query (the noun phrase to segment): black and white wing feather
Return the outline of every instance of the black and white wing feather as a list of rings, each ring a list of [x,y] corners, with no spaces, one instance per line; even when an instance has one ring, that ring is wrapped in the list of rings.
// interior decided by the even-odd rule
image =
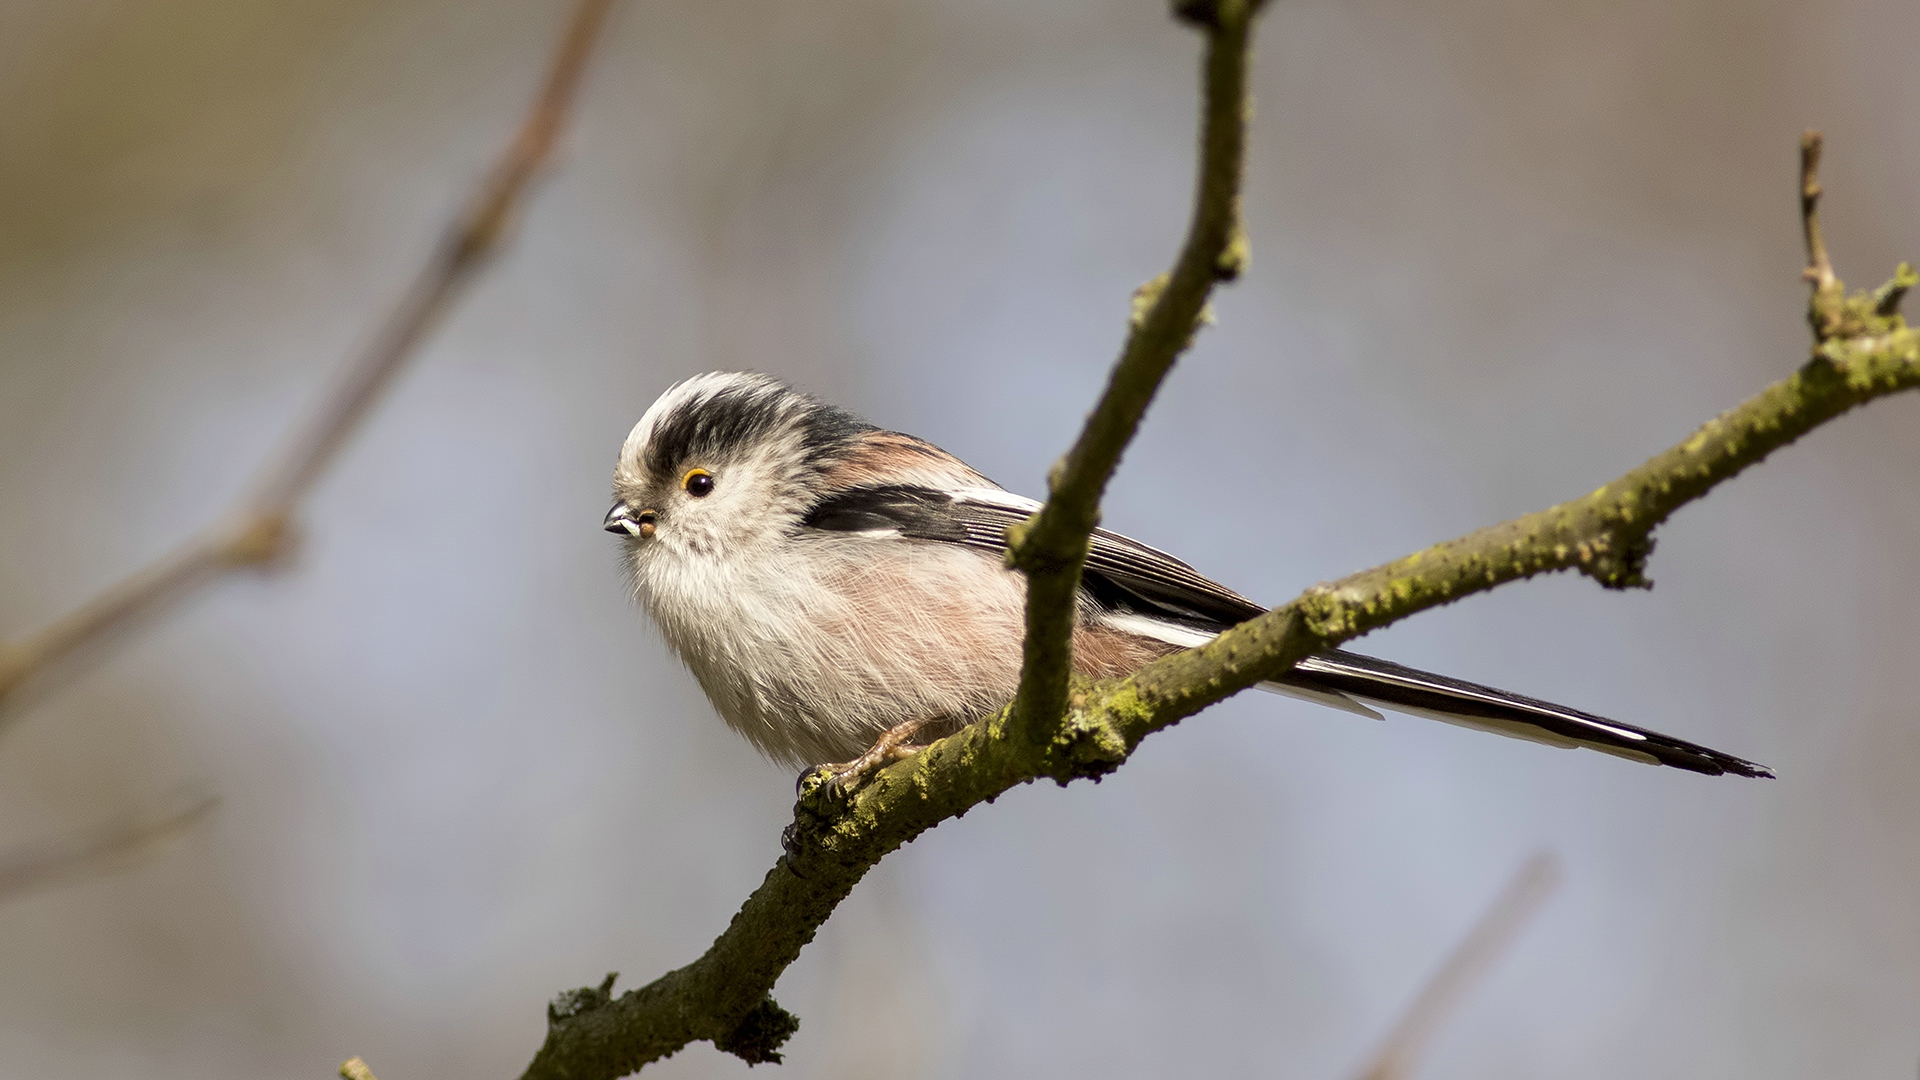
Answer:
[[[1773,776],[1767,768],[1693,743],[1548,702],[1342,650],[1330,650],[1307,658],[1266,688],[1376,718],[1372,705],[1559,747],[1585,747],[1639,761],[1712,775]],[[1183,647],[1200,646],[1225,629],[1263,613],[1263,607],[1209,579],[1175,557],[1103,528],[1093,533],[1082,585],[1111,627]],[[980,487],[946,491],[910,485],[874,485],[843,490],[813,508],[803,528],[883,534],[1005,552],[1007,530],[1039,509],[1039,503],[997,488]]]

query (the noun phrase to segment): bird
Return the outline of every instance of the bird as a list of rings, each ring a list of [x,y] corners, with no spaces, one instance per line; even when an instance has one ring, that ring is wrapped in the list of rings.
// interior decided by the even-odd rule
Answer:
[[[830,782],[843,789],[924,743],[995,713],[1013,699],[1022,666],[1025,578],[1005,563],[1009,527],[1028,520],[1042,504],[1001,487],[947,451],[913,435],[887,430],[763,373],[712,372],[674,383],[648,407],[619,450],[604,529],[620,538],[631,591],[727,725],[775,762],[830,770]],[[1581,748],[1702,774],[1771,777],[1766,767],[1697,744],[1569,707],[1337,648],[1308,656],[1261,688],[1379,720],[1382,708],[1564,748]],[[1195,646],[1267,610],[1169,554],[1107,529],[1094,530],[1082,575],[1071,647],[1076,675],[1123,678],[1155,659]]]

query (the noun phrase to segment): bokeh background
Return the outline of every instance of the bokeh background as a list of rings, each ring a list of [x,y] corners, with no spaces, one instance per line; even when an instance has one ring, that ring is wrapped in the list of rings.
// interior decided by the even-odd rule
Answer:
[[[632,0],[617,7],[573,129],[510,249],[460,305],[318,490],[296,564],[207,593],[13,717],[0,740],[0,844],[79,831],[199,785],[224,797],[215,817],[131,867],[0,906],[0,1074],[52,1078],[318,1078],[359,1053],[387,1080],[515,1075],[542,1037],[546,998],[615,969],[641,981],[696,956],[774,860],[793,780],[725,731],[627,599],[602,517],[612,457],[628,426],[669,381],[709,368],[762,368],[949,448],[1029,494],[1089,406],[1121,336],[1129,291],[1170,259],[1189,206],[1198,43],[1153,0]],[[1380,725],[1262,694],[1231,701],[1155,739],[1104,784],[1024,789],[923,837],[864,882],[777,991],[805,1021],[778,1073],[806,1077],[1345,1077],[1528,851],[1558,851],[1566,885],[1436,1042],[1426,1077],[1911,1077],[1920,1059],[1919,400],[1890,400],[1822,430],[1663,529],[1651,593],[1610,594],[1566,576],[1509,587],[1375,635],[1366,650],[1591,708],[1772,764],[1776,782],[1707,779],[1395,717]],[[1897,0],[1654,0],[1550,5],[1494,0],[1277,0],[1260,33],[1246,206],[1255,259],[1157,405],[1113,489],[1106,520],[1264,600],[1592,488],[1793,367],[1806,347],[1793,171],[1799,130],[1826,130],[1829,235],[1843,277],[1870,286],[1920,249],[1920,90],[1909,76],[1920,7]],[[561,0],[0,0],[0,637],[29,631],[169,547],[220,510],[368,331],[518,119],[567,11]],[[661,1077],[743,1076],[744,1065],[702,1044],[653,1069]]]

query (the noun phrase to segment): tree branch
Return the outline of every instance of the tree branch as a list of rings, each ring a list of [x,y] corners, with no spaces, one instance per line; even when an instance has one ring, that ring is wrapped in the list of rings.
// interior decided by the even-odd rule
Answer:
[[[1199,648],[1157,660],[1126,680],[1096,684],[1067,679],[1069,620],[1043,610],[1039,589],[1072,588],[1101,488],[1160,377],[1191,335],[1207,288],[1220,272],[1191,252],[1208,248],[1190,243],[1175,273],[1147,306],[1085,435],[1054,476],[1053,499],[1018,539],[1032,587],[1024,702],[932,744],[845,797],[811,781],[805,786],[784,839],[786,852],[703,957],[638,989],[613,998],[612,982],[562,995],[550,1010],[548,1038],[524,1075],[529,1080],[620,1077],[702,1038],[751,1062],[778,1061],[777,1046],[799,1023],[769,997],[776,980],[870,866],[919,834],[1024,782],[1099,777],[1119,766],[1146,736],[1259,681],[1279,675],[1300,659],[1431,607],[1547,571],[1576,569],[1609,588],[1642,587],[1654,529],[1678,509],[1821,424],[1875,398],[1920,386],[1920,337],[1897,312],[1900,297],[1917,279],[1905,263],[1881,290],[1847,296],[1838,278],[1812,277],[1816,309],[1828,292],[1839,297],[1808,361],[1793,374],[1702,426],[1691,437],[1586,496],[1464,536],[1307,592]],[[1246,42],[1222,6],[1208,63],[1208,93],[1244,94],[1242,73],[1225,74],[1219,44]],[[1203,176],[1238,158],[1238,136],[1214,138],[1220,103],[1210,96]],[[1196,229],[1235,247],[1232,219],[1196,213]],[[1039,681],[1056,680],[1067,708],[1056,718]],[[1819,191],[1810,159],[1802,190]]]
[[[1104,490],[1162,381],[1193,339],[1206,314],[1206,301],[1216,283],[1235,279],[1247,264],[1248,248],[1239,213],[1246,129],[1251,109],[1246,77],[1252,24],[1262,0],[1189,1],[1175,5],[1177,16],[1206,29],[1207,42],[1203,73],[1203,109],[1195,203],[1187,237],[1172,269],[1137,290],[1128,337],[1104,392],[1074,445],[1049,473],[1049,499],[1034,519],[1011,531],[1007,563],[1025,573],[1028,583],[1022,674],[1009,725],[1029,741],[1045,740],[1066,708],[1080,578]]]
[[[36,676],[232,570],[268,564],[288,551],[297,507],[463,286],[498,248],[530,182],[548,157],[571,109],[592,45],[613,0],[580,0],[553,60],[543,87],[507,149],[460,213],[449,223],[434,252],[362,353],[349,362],[336,389],[305,417],[250,490],[226,515],[176,550],[150,564],[66,616],[21,639],[0,644],[0,705]]]

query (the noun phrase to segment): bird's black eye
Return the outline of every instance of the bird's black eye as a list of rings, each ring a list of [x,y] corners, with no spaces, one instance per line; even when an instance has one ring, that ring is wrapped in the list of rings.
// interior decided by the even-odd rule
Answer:
[[[683,477],[682,486],[690,495],[696,498],[703,498],[713,491],[715,484],[714,478],[706,470],[697,468],[691,470]]]

